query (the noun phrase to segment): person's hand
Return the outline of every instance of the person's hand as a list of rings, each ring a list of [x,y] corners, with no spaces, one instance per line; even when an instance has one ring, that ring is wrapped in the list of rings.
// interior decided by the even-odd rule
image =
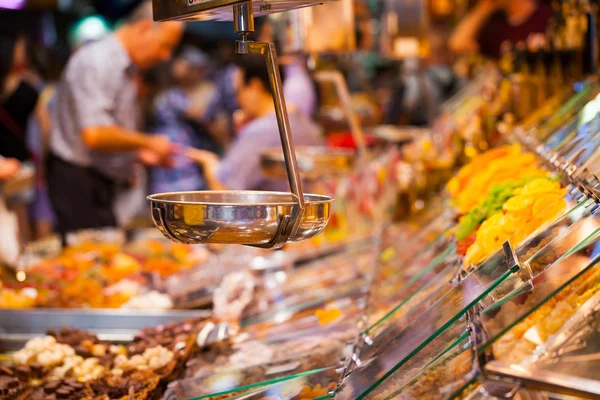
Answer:
[[[241,131],[245,124],[247,124],[250,120],[248,116],[245,112],[240,109],[237,110],[233,112],[233,125],[235,133],[237,134]]]
[[[152,152],[159,157],[161,161],[169,159],[172,155],[177,153],[181,150],[179,145],[172,143],[168,137],[163,135],[153,135],[149,136],[145,147],[143,150],[147,150]]]
[[[154,166],[173,167],[173,156],[181,151],[181,146],[175,143],[172,143],[168,137],[161,135],[157,135],[155,136],[150,136],[145,148],[138,150],[138,160],[143,164],[149,166]]]
[[[0,159],[0,181],[5,181],[13,179],[17,174],[21,166],[19,160],[8,158]]]
[[[192,160],[196,162],[202,166],[205,170],[210,171],[216,171],[220,162],[219,156],[209,151],[191,148],[186,151],[185,155]]]

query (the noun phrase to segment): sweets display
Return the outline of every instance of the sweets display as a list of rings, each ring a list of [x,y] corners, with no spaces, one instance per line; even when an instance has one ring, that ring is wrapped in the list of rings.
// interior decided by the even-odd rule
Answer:
[[[329,187],[323,182],[320,188],[341,194],[339,206],[325,235],[321,239],[269,253],[261,249],[193,247],[144,238],[129,242],[81,237],[60,253],[38,259],[18,274],[3,272],[0,293],[0,308],[146,308],[159,309],[184,308],[212,307],[212,316],[145,328],[131,336],[105,335],[73,328],[57,328],[28,339],[20,349],[5,357],[9,362],[0,369],[0,396],[18,399],[136,399],[243,398],[256,400],[337,398],[410,399],[449,399],[467,396],[484,377],[479,372],[486,347],[497,360],[520,364],[556,333],[600,287],[597,244],[600,230],[591,184],[573,173],[594,151],[583,147],[594,133],[588,118],[578,119],[577,109],[593,95],[567,92],[578,100],[553,103],[567,120],[561,121],[545,111],[527,125],[542,127],[545,131],[512,136],[521,143],[484,150],[498,140],[484,122],[510,122],[499,113],[505,104],[502,94],[484,85],[454,105],[433,127],[442,131],[438,142],[434,133],[414,142],[408,151],[386,151],[363,169]],[[398,183],[406,181],[416,189],[408,207],[415,212],[403,222],[389,225]],[[585,157],[572,159],[573,165],[550,161],[542,150],[547,147],[561,151],[551,155],[555,158],[585,150]],[[440,193],[447,172],[457,160],[467,161]],[[457,154],[451,133],[459,131],[464,142]],[[548,131],[570,123],[571,134]],[[5,338],[3,327],[0,321],[0,346]],[[504,79],[495,73],[488,83]],[[553,141],[548,144],[539,141],[543,135]]]
[[[177,272],[199,266],[208,259],[209,253],[204,249],[157,240],[138,240],[123,246],[117,243],[103,242],[83,242],[66,248],[57,256],[29,266],[16,277],[7,273],[0,275],[2,283],[0,287],[0,305],[4,308],[51,307],[70,308],[88,307],[93,308],[106,308],[133,307],[140,303],[145,307],[158,308],[170,308],[171,304],[169,299],[153,290],[157,278],[165,278]],[[137,296],[143,296],[143,301],[136,301]]]

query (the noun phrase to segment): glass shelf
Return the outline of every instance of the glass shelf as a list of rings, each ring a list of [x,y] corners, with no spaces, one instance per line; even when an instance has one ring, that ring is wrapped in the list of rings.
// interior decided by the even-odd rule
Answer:
[[[527,400],[580,400],[589,399],[589,397],[581,397],[570,395],[566,396],[545,391],[533,389],[521,389],[516,392],[514,399]],[[475,387],[467,397],[464,397],[464,400],[494,400],[498,398],[487,393],[482,385]]]
[[[419,229],[415,232],[406,237],[406,235],[401,235],[385,248],[380,255],[379,260],[383,265],[390,263],[396,266],[400,266],[404,265],[417,255],[427,251],[439,241],[444,239],[448,234],[452,226],[449,222],[449,218],[445,215],[440,215],[424,227]]]
[[[211,375],[227,373],[234,373],[241,369],[254,369],[260,376],[266,368],[274,369],[278,366],[286,366],[290,373],[296,373],[314,370],[337,363],[341,365],[347,359],[351,356],[357,333],[356,324],[345,321],[326,330],[315,331],[311,330],[295,332],[284,336],[276,336],[259,340],[251,340],[241,341],[243,334],[232,339],[233,343],[227,347],[216,346],[199,352],[191,357],[186,364],[185,374],[182,379],[196,379]]]
[[[265,365],[262,370],[257,367],[212,375],[205,377],[188,379],[177,381],[169,387],[167,398],[186,399],[194,400],[239,397],[251,393],[255,393],[257,389],[280,383],[294,380],[303,382],[314,381],[328,388],[339,381],[341,372],[337,366],[299,373],[294,373],[294,362],[289,365],[277,366],[272,367]]]
[[[535,320],[529,319],[528,329],[520,340],[514,347],[510,357],[488,363],[485,368],[494,381],[508,378],[506,391],[512,390],[508,382],[518,382],[520,386],[526,389],[533,388],[544,390],[563,395],[580,395],[586,398],[600,398],[600,383],[598,373],[600,366],[598,354],[600,347],[600,267],[596,266],[589,269],[553,298],[554,303],[537,310]],[[487,389],[489,384],[487,380],[483,385]]]
[[[519,348],[513,346],[535,322],[551,311],[559,300],[570,292],[575,293],[580,287],[587,288],[596,278],[600,279],[600,269],[595,267],[600,259],[600,231],[597,231],[558,259],[530,282],[523,283],[500,301],[484,309],[480,316],[480,322],[487,335],[487,340],[477,345],[481,353],[493,345],[494,357],[501,359],[518,355]],[[520,340],[521,345],[528,343]]]
[[[356,366],[346,381],[350,398],[366,395],[370,391],[375,389],[373,382],[381,382],[403,366],[417,355],[423,355],[423,359],[435,356],[464,332],[465,326],[464,320],[466,312],[502,282],[511,276],[518,268],[511,257],[506,259],[500,257],[500,261],[495,259],[482,265],[478,271],[452,286],[449,291],[441,296],[419,315],[408,320],[413,321],[405,325],[396,325],[389,327],[373,339],[367,337],[355,355],[354,359]],[[513,252],[508,245],[508,253]],[[415,359],[415,363],[419,366],[419,361]]]
[[[371,337],[376,337],[389,326],[396,324],[409,312],[418,308],[424,310],[443,294],[451,289],[451,281],[456,278],[459,266],[450,256],[455,250],[455,245],[453,245],[433,260],[429,265],[416,275],[407,280],[392,298],[386,298],[384,307],[380,306],[376,297],[371,296],[370,302],[378,312],[370,313],[369,327],[363,332]],[[390,310],[388,304],[397,304]],[[417,311],[413,311],[413,318],[416,317]],[[441,288],[447,287],[445,291]]]
[[[364,318],[365,304],[366,306],[365,294],[359,292],[355,298],[351,296],[327,302],[321,303],[321,307],[317,306],[300,311],[288,310],[273,316],[270,320],[250,325],[244,327],[244,335],[253,339],[258,339],[277,336],[292,335],[297,331],[320,331],[329,329],[330,326],[334,326],[342,322],[354,322],[357,330],[359,329],[359,324]],[[320,321],[315,311],[320,309],[336,309],[340,311],[340,316],[337,320],[324,324]]]
[[[428,364],[415,375],[405,379],[398,374],[398,381],[392,376],[387,379],[373,392],[369,394],[369,399],[378,400],[390,400],[394,399],[413,400],[442,400],[454,398],[456,394],[461,392],[477,378],[477,372],[473,367],[473,352],[467,341],[463,341],[452,347]]]
[[[506,279],[511,273],[505,259],[504,251],[500,249],[496,254],[483,263],[469,276],[457,284],[450,284],[448,279],[456,276],[458,268],[453,265],[434,278],[433,283],[427,286],[427,293],[431,293],[423,300],[419,301],[418,294],[393,313],[371,330],[365,339],[365,343],[361,348],[359,359],[365,361],[385,347],[398,335],[411,326],[430,318],[457,317],[470,307],[473,299],[479,299],[491,291],[498,285],[498,281]],[[444,310],[445,314],[435,315],[436,307],[440,310]]]
[[[380,369],[383,374],[379,376],[373,376],[370,386],[366,389],[356,384],[356,380],[352,379],[352,374],[348,379],[343,391],[336,397],[342,400],[360,397],[367,397],[371,399],[390,399],[396,396],[415,378],[425,373],[431,366],[446,363],[463,353],[469,349],[469,334],[464,320],[459,320],[445,332],[429,344],[417,355],[401,365],[395,366],[388,374],[383,364]],[[379,359],[375,359],[372,363],[377,363]]]
[[[253,392],[233,398],[238,400],[319,400],[332,399],[334,390],[338,383],[339,375],[339,371],[330,369],[314,374],[307,375],[275,384],[270,385]]]
[[[271,321],[275,321],[281,323],[298,313],[306,312],[315,308],[322,308],[335,301],[341,301],[346,298],[365,301],[370,281],[369,275],[372,271],[376,255],[376,250],[373,245],[367,248],[361,247],[316,261],[295,271],[291,274],[287,274],[283,271],[278,271],[272,276],[265,277],[264,289],[256,297],[246,313],[241,326],[248,326]]]
[[[542,122],[537,129],[536,136],[540,141],[545,142],[556,130],[560,126],[565,122],[576,116],[583,107],[591,100],[594,90],[595,84],[585,83],[583,88],[566,101],[559,110],[553,113],[551,117]]]
[[[428,284],[439,279],[439,275],[450,262],[455,259],[456,245],[450,237],[445,237],[437,241],[437,245],[430,247],[429,251],[419,256],[405,268],[398,275],[386,280],[382,279],[381,283],[373,282],[377,290],[372,290],[369,296],[369,313],[370,323],[373,327],[384,321],[389,321],[389,316],[394,313]],[[447,284],[451,278],[442,283]]]

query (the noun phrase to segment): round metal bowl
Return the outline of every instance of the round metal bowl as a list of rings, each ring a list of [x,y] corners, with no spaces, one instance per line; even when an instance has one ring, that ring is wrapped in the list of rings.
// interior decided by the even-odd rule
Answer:
[[[389,143],[399,144],[400,145],[410,143],[416,138],[425,136],[430,134],[430,129],[424,128],[405,126],[404,127],[389,125],[381,125],[373,128],[371,134],[377,139]]]
[[[347,175],[352,169],[357,155],[354,151],[343,149],[331,149],[324,147],[314,147],[300,147],[296,148],[296,156],[301,177],[308,180],[317,180],[326,177],[340,176]],[[270,179],[287,179],[287,172],[284,157],[281,149],[274,148],[265,150],[261,155],[261,165],[263,173]]]
[[[257,191],[198,191],[157,194],[147,197],[151,202],[152,217],[157,228],[168,238],[175,241],[188,244],[211,243],[252,245],[257,246],[265,246],[277,239],[281,221],[297,210],[297,204],[292,193]],[[287,238],[287,242],[295,242],[312,238],[321,232],[328,223],[332,198],[325,196],[304,194],[305,206],[297,231]]]

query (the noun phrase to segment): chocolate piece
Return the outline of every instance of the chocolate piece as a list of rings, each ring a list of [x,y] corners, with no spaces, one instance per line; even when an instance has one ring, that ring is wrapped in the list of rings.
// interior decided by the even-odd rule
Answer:
[[[14,372],[9,368],[5,366],[0,366],[0,374],[3,375],[14,376]]]
[[[71,390],[62,387],[56,391],[57,398],[62,399],[68,399],[71,393]]]
[[[53,392],[55,391],[61,386],[61,382],[58,380],[49,380],[51,381],[46,382],[43,386],[46,392]]]

